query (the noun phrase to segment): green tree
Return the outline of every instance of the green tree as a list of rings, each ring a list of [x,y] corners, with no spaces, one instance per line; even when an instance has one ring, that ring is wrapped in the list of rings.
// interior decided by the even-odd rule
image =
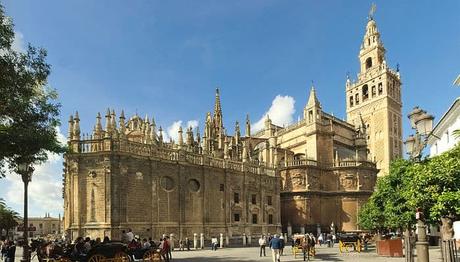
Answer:
[[[399,159],[392,162],[388,176],[378,178],[375,190],[368,202],[364,205],[359,214],[359,223],[362,228],[371,230],[392,229],[409,229],[415,221],[415,207],[411,205],[409,201],[410,183],[416,171],[419,167],[415,165],[411,162],[403,159]]]
[[[14,169],[19,162],[39,163],[47,160],[47,152],[63,153],[65,148],[57,142],[57,132],[56,128],[59,124],[58,118],[60,105],[55,101],[57,97],[56,91],[48,87],[47,80],[50,70],[50,65],[46,63],[46,51],[41,48],[36,48],[29,45],[25,52],[18,52],[12,49],[12,45],[14,38],[14,28],[10,18],[5,15],[3,6],[0,5],[0,142],[0,176],[4,175],[5,164]]]
[[[456,147],[438,156],[436,156],[424,162],[422,172],[418,172],[414,178],[411,185],[412,189],[411,194],[411,204],[421,208],[425,211],[425,215],[428,221],[432,223],[436,223],[442,220],[443,226],[443,239],[451,239],[451,228],[452,220],[460,218],[460,145],[457,145]]]
[[[13,210],[6,205],[3,199],[0,199],[0,233],[2,230],[6,230],[7,236],[8,236],[9,231],[18,225],[17,221],[21,219],[18,213]]]

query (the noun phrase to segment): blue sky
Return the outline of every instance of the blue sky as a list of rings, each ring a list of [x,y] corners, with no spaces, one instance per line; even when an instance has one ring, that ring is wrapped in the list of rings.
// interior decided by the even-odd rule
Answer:
[[[48,83],[59,91],[61,106],[62,133],[66,134],[68,116],[75,111],[79,110],[83,132],[90,132],[97,112],[105,112],[107,107],[114,108],[117,113],[123,108],[128,115],[135,113],[152,116],[164,129],[173,131],[182,123],[203,124],[205,113],[213,109],[214,91],[218,85],[221,89],[224,123],[231,132],[235,121],[243,122],[247,112],[254,123],[260,120],[267,111],[279,111],[276,121],[286,123],[296,120],[301,114],[313,79],[324,110],[342,118],[345,114],[345,81],[347,72],[355,77],[359,66],[357,57],[364,32],[371,1],[246,1],[198,1],[40,0],[3,0],[7,14],[13,17],[20,47],[28,42],[47,49],[52,70]],[[460,89],[452,87],[452,82],[460,72],[460,20],[458,16],[460,1],[387,1],[376,1],[377,7],[375,18],[387,51],[387,63],[393,67],[400,63],[402,81],[403,110],[404,118],[415,105],[419,105],[439,118],[460,93]],[[56,216],[62,210],[61,192],[39,201],[40,187],[47,192],[59,191],[62,167],[57,157],[41,174],[36,174],[37,197],[32,196],[31,214],[37,216],[49,211]],[[0,179],[0,195],[13,207],[22,211],[16,178]],[[409,133],[408,121],[404,121],[405,138]]]

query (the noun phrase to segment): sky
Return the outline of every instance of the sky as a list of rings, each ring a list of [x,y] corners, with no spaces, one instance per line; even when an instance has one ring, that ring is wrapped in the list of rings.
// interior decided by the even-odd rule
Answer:
[[[58,91],[61,105],[61,141],[66,139],[68,117],[78,109],[83,133],[91,133],[97,112],[104,113],[108,107],[115,109],[118,116],[122,108],[127,116],[137,113],[142,116],[154,117],[157,125],[162,126],[168,137],[175,137],[179,126],[203,126],[206,112],[213,110],[215,88],[219,86],[222,102],[224,124],[229,132],[233,133],[235,120],[243,124],[248,113],[254,128],[261,127],[265,115],[269,114],[275,124],[286,125],[295,122],[301,115],[313,82],[324,111],[345,118],[345,83],[347,72],[354,80],[359,69],[358,54],[372,1],[250,0],[223,1],[205,0],[201,1],[101,0],[0,0],[9,16],[13,18],[16,34],[15,49],[24,50],[28,43],[48,50],[48,62],[53,66],[48,84]],[[460,71],[460,20],[458,16],[460,1],[412,1],[386,0],[375,2],[377,6],[375,17],[385,47],[387,64],[395,69],[399,63],[402,82],[403,117],[417,104],[439,119],[460,93],[460,89],[451,85]],[[42,216],[46,213],[56,216],[62,212],[62,156],[52,155],[49,162],[36,169],[30,191],[30,216]],[[11,174],[0,180],[0,198],[4,198],[9,206],[22,213],[22,185],[17,175]],[[412,133],[407,120],[403,126],[405,138]]]

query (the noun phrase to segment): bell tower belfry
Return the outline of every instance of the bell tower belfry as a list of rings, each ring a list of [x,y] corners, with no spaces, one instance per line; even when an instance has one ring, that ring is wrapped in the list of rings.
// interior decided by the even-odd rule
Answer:
[[[402,156],[402,135],[401,110],[402,106],[401,97],[401,82],[399,68],[395,71],[387,66],[385,56],[385,48],[380,38],[380,34],[375,21],[372,15],[372,10],[367,23],[366,30],[359,53],[360,69],[357,81],[352,81],[347,76],[346,85],[346,93],[347,121],[352,124],[359,125],[364,121],[367,132],[367,141],[370,152],[369,156],[371,160],[376,162],[378,170],[380,168],[379,176],[388,174],[391,161]]]

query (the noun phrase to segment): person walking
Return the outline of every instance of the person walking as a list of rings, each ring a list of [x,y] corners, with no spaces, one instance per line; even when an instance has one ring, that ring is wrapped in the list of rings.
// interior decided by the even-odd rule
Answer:
[[[218,240],[217,237],[212,237],[211,242],[213,252],[214,251],[216,251],[219,243],[218,244]]]
[[[332,246],[333,248],[336,241],[336,239],[337,239],[335,234],[332,234],[331,248]]]
[[[6,247],[6,251],[4,255],[5,259],[5,262],[14,262],[15,258],[16,246],[15,246],[13,241],[9,240],[7,240]]]
[[[280,255],[281,256],[284,254],[285,240],[282,234],[280,237],[281,244]]]
[[[271,240],[270,239],[269,246],[272,251],[272,256],[273,262],[280,262],[280,250],[282,246],[282,244],[278,234],[275,234],[273,238]]]
[[[265,250],[267,242],[265,237],[266,236],[262,235],[259,240],[260,252],[260,257],[262,257],[262,253],[263,251],[263,256],[266,256],[266,248]]]

